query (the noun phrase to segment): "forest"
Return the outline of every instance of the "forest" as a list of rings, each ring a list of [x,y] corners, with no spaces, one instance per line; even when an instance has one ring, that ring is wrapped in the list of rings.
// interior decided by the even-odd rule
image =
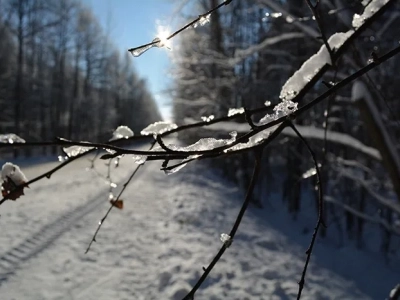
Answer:
[[[173,90],[174,112],[178,125],[198,121],[203,117],[219,118],[228,115],[232,108],[256,109],[265,105],[273,107],[286,98],[292,99],[292,95],[285,95],[281,89],[289,78],[322,46],[321,29],[328,38],[336,32],[346,32],[354,27],[353,15],[359,13],[369,1],[320,1],[319,8],[320,28],[306,1],[289,0],[282,3],[270,0],[248,1],[231,1],[229,13],[214,12],[208,25],[183,32],[178,50],[173,52],[175,86]],[[398,253],[400,221],[399,217],[400,181],[399,139],[400,133],[398,93],[400,59],[397,55],[386,65],[373,70],[330,96],[328,100],[296,118],[296,126],[311,145],[321,166],[326,206],[325,217],[330,226],[321,235],[332,234],[338,245],[348,242],[360,248],[371,247],[389,257]],[[292,217],[297,218],[303,208],[307,208],[314,202],[309,200],[312,193],[316,172],[307,150],[291,129],[285,131],[265,149],[262,170],[252,201],[259,206],[268,206],[268,199],[277,189],[283,191],[281,199]],[[399,3],[395,1],[389,10],[353,40],[347,51],[338,55],[333,67],[328,70],[322,78],[312,82],[315,87],[306,94],[296,98],[301,106],[314,99],[328,88],[367,64],[371,56],[386,53],[399,43],[400,33]],[[240,156],[220,159],[212,163],[220,168],[224,174],[239,185],[246,187],[250,179],[252,170],[248,153]],[[227,136],[227,130],[236,130],[234,124],[228,124],[226,130],[221,126],[211,126],[180,135],[183,140],[192,141],[217,133],[220,137]],[[216,0],[200,1],[194,11],[206,11],[218,4]],[[236,128],[242,128],[244,132],[251,128],[237,124]],[[263,114],[254,114],[254,120],[259,120]],[[241,118],[242,125],[247,125],[246,118]],[[373,232],[380,237],[378,243]]]
[[[183,249],[173,270],[166,268],[159,276],[159,287],[143,293],[155,299],[154,293],[166,291],[170,299],[192,300],[204,289],[204,299],[252,299],[267,290],[273,299],[301,299],[303,290],[307,299],[374,299],[388,294],[391,300],[400,298],[400,287],[394,275],[399,264],[400,226],[400,106],[397,102],[400,61],[400,2],[393,0],[225,0],[183,1],[185,7],[180,14],[184,25],[168,36],[157,36],[146,44],[132,46],[124,56],[119,54],[108,35],[88,8],[73,0],[50,1],[40,0],[2,0],[0,20],[0,107],[3,113],[0,122],[0,133],[16,135],[2,135],[0,150],[3,158],[64,153],[65,157],[61,164],[28,179],[16,165],[3,164],[2,206],[25,195],[23,191],[68,165],[83,165],[81,158],[87,156],[97,177],[106,181],[107,209],[91,237],[85,252],[98,251],[98,243],[104,229],[108,241],[119,239],[109,234],[110,213],[113,208],[121,210],[128,204],[129,217],[117,214],[126,233],[133,240],[132,223],[146,235],[148,230],[154,235],[142,253],[168,259],[174,258],[173,246]],[[133,70],[134,61],[149,51],[165,51],[157,48],[170,48],[172,85],[169,90],[173,109],[173,122],[162,121],[156,104],[143,79]],[[293,268],[297,272],[296,287],[275,285],[281,278],[257,273],[257,262],[242,254],[253,251],[256,258],[262,252],[268,256],[282,245],[282,235],[294,243],[305,236],[309,242],[301,255],[301,268],[287,264],[286,254],[297,247],[287,244],[272,256],[284,265],[275,269],[279,274]],[[330,266],[343,278],[357,282],[357,288],[344,286],[339,288],[315,283],[317,277],[329,282],[330,275],[315,275],[315,265],[334,264],[334,254],[364,267]],[[214,227],[220,237],[217,251],[198,262],[191,256],[211,241],[202,235],[193,240],[193,236],[223,221],[230,230],[222,232]],[[250,290],[251,284],[239,280],[239,287],[234,292],[225,281],[246,275],[250,268],[253,282],[274,281],[273,289],[254,285],[262,292]],[[267,240],[273,230],[267,224],[274,214],[280,217],[277,227],[290,227],[291,231]],[[62,220],[77,220],[89,206],[79,206]],[[196,263],[195,280],[179,270],[193,267]],[[184,232],[186,244],[174,239],[179,235],[176,228]],[[366,264],[380,269],[375,273],[362,271]],[[158,173],[172,176],[149,175],[155,161]],[[240,263],[240,271],[227,271],[231,265]],[[126,198],[141,198],[140,204],[132,204]],[[238,189],[230,204],[231,185]],[[265,233],[249,230],[253,227],[266,229]],[[18,246],[2,256],[13,256]],[[317,247],[327,247],[323,256]],[[313,252],[319,253],[319,260],[314,261]],[[137,296],[135,289],[127,288],[128,292]],[[368,281],[369,276],[375,276],[374,282]],[[246,219],[248,213],[257,219]],[[53,239],[54,231],[45,240]],[[247,237],[240,234],[242,226]]]
[[[108,32],[100,26],[99,22],[88,7],[75,0],[2,0],[0,5],[0,108],[2,115],[0,122],[0,132],[5,133],[11,132],[31,141],[51,140],[55,137],[100,141],[108,137],[117,126],[126,125],[137,131],[152,122],[160,120],[160,114],[152,96],[148,89],[145,81],[139,77],[133,66],[133,62],[128,52],[123,56],[113,44]],[[51,153],[57,153],[56,148],[52,148]],[[42,154],[49,150],[43,147]],[[32,149],[26,149],[28,155]]]

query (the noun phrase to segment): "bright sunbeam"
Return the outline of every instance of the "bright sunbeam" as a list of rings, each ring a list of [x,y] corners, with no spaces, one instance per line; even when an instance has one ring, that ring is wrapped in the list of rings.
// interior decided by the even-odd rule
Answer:
[[[159,47],[165,47],[170,50],[171,50],[172,43],[171,40],[166,39],[171,35],[170,29],[169,28],[164,26],[158,25],[157,28],[157,32],[156,37],[160,40],[159,45]]]

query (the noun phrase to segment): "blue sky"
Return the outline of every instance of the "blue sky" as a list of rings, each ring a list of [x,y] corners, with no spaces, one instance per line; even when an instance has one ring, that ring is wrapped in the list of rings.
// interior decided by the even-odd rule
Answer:
[[[157,27],[158,24],[165,26],[171,24],[171,16],[175,7],[174,1],[168,0],[83,0],[83,2],[90,6],[105,30],[108,30],[111,39],[121,52],[127,51],[127,49],[141,45],[150,42],[156,37]],[[136,58],[132,57],[136,69],[141,77],[146,79],[148,83],[148,87],[155,97],[162,113],[165,118],[170,118],[170,98],[162,92],[167,88],[170,81],[167,74],[169,67],[168,50],[154,48],[145,53],[141,56]]]

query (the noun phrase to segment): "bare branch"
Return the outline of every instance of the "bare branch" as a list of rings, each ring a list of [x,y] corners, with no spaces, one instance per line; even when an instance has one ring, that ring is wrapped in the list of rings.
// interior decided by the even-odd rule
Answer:
[[[251,180],[246,193],[245,199],[229,235],[230,238],[229,243],[225,242],[207,268],[204,269],[204,272],[192,289],[188,294],[183,300],[187,300],[194,299],[194,295],[200,287],[207,277],[213,268],[222,256],[227,248],[231,245],[244,214],[245,213],[250,202],[253,191],[258,178],[259,173],[261,168],[261,163],[262,153],[263,147],[261,146],[255,149],[255,163]]]
[[[315,155],[313,151],[306,140],[302,136],[293,124],[294,123],[289,123],[289,125],[306,146],[313,160],[315,166],[317,178],[318,194],[318,218],[317,223],[312,236],[310,244],[306,252],[307,257],[299,283],[299,290],[297,296],[298,300],[301,298],[301,294],[304,287],[306,273],[316,239],[320,226],[324,226],[323,215],[324,209],[322,185],[321,176],[318,164]]]
[[[166,40],[170,40],[171,39],[177,35],[195,24],[200,21],[200,19],[204,18],[211,14],[222,7],[229,4],[233,1],[231,0],[226,0],[217,6],[213,8],[207,12],[198,16],[199,17],[190,22],[185,25],[167,37]],[[132,53],[132,52],[155,45],[159,43],[159,40],[156,39],[151,42],[140,46],[129,49],[128,51]]]
[[[99,220],[98,226],[87,248],[85,252],[85,254],[89,252],[92,244],[96,242],[96,238],[98,233],[100,230],[104,222],[107,218],[114,206],[112,203],[106,213],[100,221]],[[118,195],[114,201],[118,201],[133,178],[139,170],[144,164],[140,164],[142,165],[138,165],[132,173],[131,175],[123,186],[123,187]],[[155,141],[151,144],[150,150],[154,147],[155,143]]]

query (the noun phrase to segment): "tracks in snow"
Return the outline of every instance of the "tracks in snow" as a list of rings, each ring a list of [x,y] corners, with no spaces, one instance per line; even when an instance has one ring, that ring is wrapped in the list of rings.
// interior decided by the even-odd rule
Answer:
[[[9,277],[13,275],[18,269],[21,264],[29,260],[44,250],[63,234],[69,230],[76,223],[87,214],[91,212],[102,203],[103,204],[108,193],[106,189],[85,203],[61,215],[57,219],[41,228],[40,230],[24,240],[21,243],[10,250],[0,255],[0,285],[3,285]],[[129,177],[125,177],[124,181]]]

